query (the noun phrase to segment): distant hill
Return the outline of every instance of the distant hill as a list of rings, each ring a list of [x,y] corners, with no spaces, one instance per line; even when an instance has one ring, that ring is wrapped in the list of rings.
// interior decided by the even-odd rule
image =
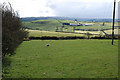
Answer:
[[[25,18],[21,18],[22,21],[29,21],[42,20],[53,20],[51,19],[55,20],[57,19],[58,20],[74,20],[74,18],[64,17],[27,17]]]
[[[78,18],[64,17],[24,17],[26,18],[21,18],[22,21],[29,21],[42,20],[50,20],[48,19],[52,20],[50,19],[57,20],[55,19],[60,20],[75,20],[76,19],[78,21],[91,22],[112,22],[112,19],[92,19],[82,18]],[[117,20],[116,19],[116,21],[117,21]]]
[[[107,29],[108,30],[112,28],[113,27],[109,27],[113,24],[110,22],[105,22],[105,24],[103,27],[103,22],[82,22],[80,21],[81,24],[94,24],[90,26],[75,26],[65,25],[63,26],[62,23],[69,23],[76,24],[75,21],[71,20],[60,20],[48,19],[46,20],[42,20],[28,21],[24,21],[22,22],[24,27],[24,28],[34,30],[50,31],[62,31],[62,26],[63,28],[63,31],[68,32],[73,32],[73,28],[77,29],[75,30],[91,31],[106,30]],[[117,24],[116,22],[115,27]]]

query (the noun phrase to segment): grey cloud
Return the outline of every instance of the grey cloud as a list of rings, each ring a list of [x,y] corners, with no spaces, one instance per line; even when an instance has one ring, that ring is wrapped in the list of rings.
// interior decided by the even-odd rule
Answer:
[[[43,13],[43,11],[38,11],[41,13]]]
[[[103,18],[112,17],[112,10],[113,6],[112,2],[106,3],[96,3],[98,4],[83,2],[82,1],[80,2],[70,1],[70,0],[67,2],[68,1],[63,2],[65,1],[61,2],[57,2],[57,0],[55,3],[55,0],[49,0],[46,6],[52,9],[53,10],[55,15],[60,16],[75,17],[91,18]]]
[[[45,11],[45,13],[49,13],[49,11]]]

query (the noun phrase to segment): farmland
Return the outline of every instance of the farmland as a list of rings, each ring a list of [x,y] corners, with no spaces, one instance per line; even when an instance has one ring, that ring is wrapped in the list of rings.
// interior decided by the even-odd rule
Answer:
[[[22,21],[23,25],[26,29],[25,30],[29,32],[28,37],[55,37],[59,38],[60,37],[85,37],[85,39],[66,40],[35,40],[23,41],[23,43],[17,48],[15,52],[16,54],[11,56],[9,55],[5,57],[5,61],[3,67],[3,76],[6,78],[117,78],[118,76],[118,40],[114,40],[114,45],[111,45],[111,41],[109,38],[108,40],[104,39],[101,40],[97,39],[86,39],[88,37],[87,33],[91,34],[90,37],[98,37],[102,36],[111,35],[112,27],[111,28],[112,23],[110,22],[106,22],[103,26],[103,22],[83,22],[79,21],[76,23],[75,21],[69,20],[37,20],[33,21]],[[75,26],[65,25],[62,29],[62,23],[68,23],[75,24],[79,23],[86,24],[92,24],[94,25],[88,26]],[[115,35],[118,35],[118,29],[119,28],[115,27]],[[50,46],[48,47],[45,45],[49,44]],[[117,23],[115,23],[115,26],[117,26]]]
[[[36,37],[48,36],[53,37],[61,37],[74,36],[86,36],[84,34],[80,34],[70,33],[56,32],[51,31],[47,31],[33,30],[27,30],[29,33],[29,37],[33,36]]]
[[[25,22],[23,20],[23,25],[26,27],[33,29],[36,29],[46,31],[56,31],[56,27],[58,27],[59,32],[62,26],[62,23],[70,23],[75,24],[79,23],[84,24],[95,24],[92,26],[71,26],[67,25],[69,26],[66,25],[64,26],[63,31],[71,31],[72,33],[73,27],[76,27],[76,29],[82,29],[86,30],[90,29],[95,30],[110,29],[112,29],[111,25],[112,27],[112,23],[110,22],[108,22],[104,23],[104,26],[102,26],[103,24],[103,22],[83,22],[79,21],[76,23],[75,21],[69,20],[35,20],[37,21],[33,21]],[[116,26],[119,24],[115,23],[115,27]]]
[[[86,33],[88,33],[88,32],[92,34],[94,34],[90,36],[92,37],[99,36],[97,37],[102,36],[106,35],[101,31],[80,31],[76,30],[75,33],[67,33],[61,32],[47,31],[33,30],[27,30],[29,33],[29,37],[34,37],[32,36],[37,37],[47,36],[52,37],[64,37],[71,36],[75,37],[73,36],[80,37],[87,37]],[[105,33],[110,34],[113,32],[110,30],[105,30]],[[118,29],[115,29],[115,34],[118,34]]]
[[[29,38],[31,36],[39,37],[46,36],[54,36],[58,37],[63,36],[87,36],[84,34],[89,33],[93,35],[91,36],[105,36],[107,34],[111,35],[112,31],[111,33],[112,29],[111,31],[112,27],[111,28],[112,24],[113,23],[109,22],[104,23],[104,27],[103,24],[103,22],[82,22],[78,21],[77,23],[74,21],[70,20],[37,20],[35,21],[23,22],[23,25],[29,29],[31,30],[28,30],[29,34]],[[78,23],[85,24],[94,24],[91,26],[74,26],[64,25],[63,29],[62,27],[62,23],[67,23],[76,24]],[[119,34],[118,33],[118,29],[119,28],[115,27],[115,35]],[[117,26],[117,23],[115,23],[115,26]],[[76,28],[75,29],[75,30],[72,29]]]
[[[10,57],[8,55],[9,60],[12,62],[10,67],[4,67],[6,68],[4,72],[5,72],[4,76],[7,78],[114,78],[118,77],[118,41],[116,40],[114,45],[112,47],[111,42],[111,40],[51,40],[53,41],[45,40],[34,40],[30,41],[25,41],[18,47],[16,51],[16,55],[14,55]],[[46,47],[45,45],[49,43],[50,45],[50,47]]]

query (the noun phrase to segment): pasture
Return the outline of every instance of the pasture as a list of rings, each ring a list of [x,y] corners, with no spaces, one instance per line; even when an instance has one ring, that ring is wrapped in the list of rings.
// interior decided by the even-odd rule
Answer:
[[[114,78],[118,77],[118,42],[119,41],[115,40],[115,43],[112,47],[111,42],[111,40],[89,40],[83,39],[85,40],[51,40],[53,41],[45,40],[39,40],[25,41],[17,48],[16,53],[15,55],[11,56],[7,56],[8,59],[11,60],[11,65],[7,67],[3,67],[5,74],[4,72],[4,77],[9,78]],[[51,45],[48,47],[45,45],[49,43]]]
[[[52,37],[50,36],[59,37],[73,36],[82,37],[87,37],[86,33],[87,34],[88,33],[93,34],[89,37],[93,37],[98,36],[96,37],[102,36],[106,36],[106,34],[111,35],[112,33],[112,23],[110,22],[105,22],[103,27],[103,22],[82,22],[78,21],[77,23],[75,21],[69,20],[58,20],[60,21],[56,20],[37,20],[35,21],[23,22],[23,25],[26,27],[31,29],[32,30],[28,30],[29,34],[29,38],[31,36],[37,37],[48,36]],[[62,27],[62,23],[67,23],[78,24],[78,23],[85,24],[94,24],[91,26],[72,26],[64,25],[63,29]],[[115,35],[118,35],[118,29],[119,28],[115,27]],[[115,26],[117,26],[117,23],[115,23]],[[63,32],[58,32],[61,31]]]
[[[29,33],[28,37],[43,37],[43,36],[49,36],[49,37],[68,37],[68,36],[71,36],[72,37],[76,36],[76,37],[84,37],[87,38],[89,36],[86,33],[89,33],[93,35],[90,35],[90,37],[99,37],[99,36],[105,36],[105,33],[111,35],[112,32],[112,30],[106,30],[103,32],[103,31],[80,31],[80,30],[75,30],[75,32],[74,33],[65,33],[65,32],[54,32],[54,31],[40,31],[40,30],[28,30],[28,29],[26,29]],[[116,32],[113,34],[118,35],[118,29],[113,30]],[[104,33],[104,32],[106,32]]]
[[[73,32],[73,27],[75,27],[75,29],[79,29],[90,30],[99,30],[108,29],[112,29],[111,25],[112,27],[112,23],[111,22],[107,22],[103,25],[105,26],[102,26],[103,22],[82,22],[78,21],[77,23],[75,21],[69,20],[58,20],[60,21],[54,20],[37,20],[35,21],[23,22],[23,25],[26,27],[33,29],[47,31],[56,31],[57,26],[58,27],[58,31],[61,31],[62,23],[67,23],[78,24],[76,23],[87,24],[93,24],[93,26],[69,26],[65,25],[63,28],[63,31],[66,32]],[[116,26],[119,24],[115,23],[115,27]]]
[[[88,39],[90,40],[84,39],[77,39],[75,40],[35,40],[25,41],[17,48],[16,53],[15,55],[9,56],[9,55],[4,58],[6,58],[3,67],[3,76],[6,78],[117,78],[118,76],[118,40],[115,40],[113,47],[111,44],[111,40],[106,40]],[[111,28],[113,28],[109,26],[113,25],[109,22],[105,22],[104,27],[102,22],[80,22],[78,23],[87,24],[93,24],[92,26],[69,26],[65,25],[62,29],[62,24],[60,23],[67,23],[78,24],[74,22],[76,21],[68,20],[58,20],[60,21],[54,20],[35,20],[37,21],[33,21],[23,22],[24,27],[26,27],[30,29],[26,29],[29,33],[28,37],[40,37],[44,36],[53,37],[70,37],[68,36],[75,37],[73,36],[80,37],[88,37],[87,33],[90,33],[90,37],[94,37],[105,36],[105,34],[111,34]],[[118,34],[118,30],[119,29],[115,28],[115,35]],[[45,45],[50,44],[49,48]],[[115,23],[115,26],[117,26],[117,23]],[[59,32],[63,30],[63,32]],[[75,30],[73,30],[74,28],[75,27]]]
[[[83,34],[71,33],[67,33],[59,32],[47,31],[33,30],[27,30],[29,33],[29,37],[33,36],[34,37],[40,37],[44,36],[55,37],[61,37],[74,36],[78,36],[82,37],[83,36],[87,36]]]

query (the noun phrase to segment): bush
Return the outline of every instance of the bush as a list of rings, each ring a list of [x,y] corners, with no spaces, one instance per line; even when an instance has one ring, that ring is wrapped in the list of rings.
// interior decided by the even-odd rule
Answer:
[[[26,32],[22,25],[22,23],[17,12],[13,12],[15,11],[13,10],[10,3],[8,4],[10,5],[8,5],[4,3],[3,4],[2,3],[0,7],[2,11],[2,57],[3,57],[7,54],[13,54],[16,49],[20,44],[20,42],[21,44],[25,36],[26,38],[28,33],[29,32]]]

